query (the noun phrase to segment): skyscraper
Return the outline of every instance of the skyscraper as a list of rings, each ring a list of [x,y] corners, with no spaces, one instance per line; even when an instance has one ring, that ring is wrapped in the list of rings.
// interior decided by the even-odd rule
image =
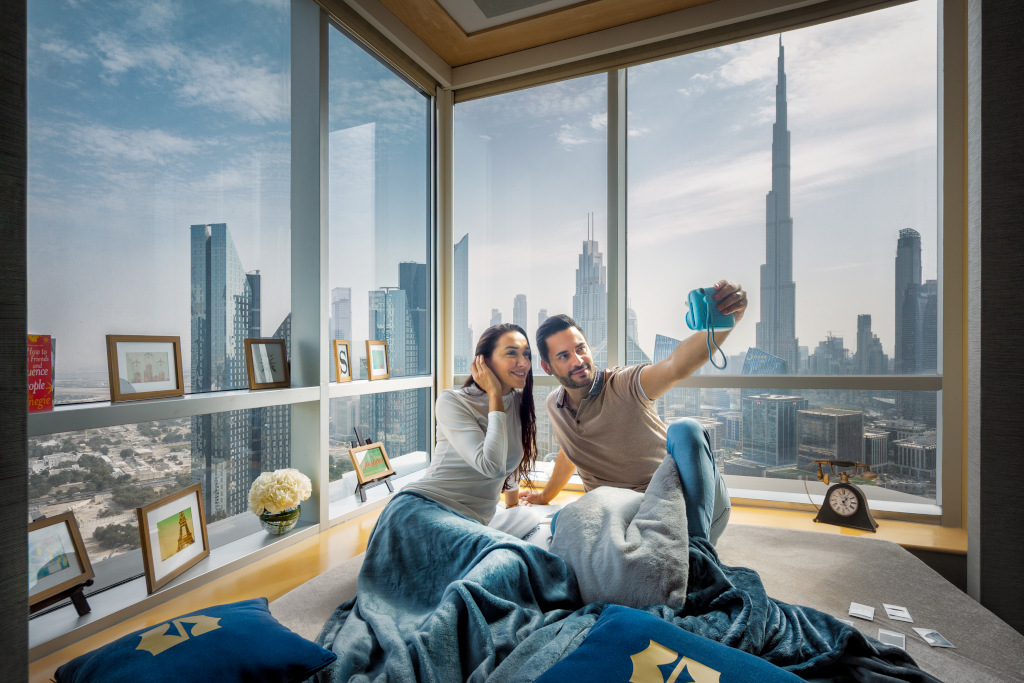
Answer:
[[[895,304],[896,318],[895,373],[900,374],[917,374],[936,370],[937,316],[937,286],[934,280],[922,285],[921,256],[921,238],[919,233],[912,229],[902,229],[899,234],[895,264]],[[935,396],[926,397],[923,392],[898,391],[896,395],[896,411],[903,418],[935,425]]]
[[[330,335],[332,339],[352,340],[352,330],[351,287],[335,287],[331,291]]]
[[[798,368],[797,339],[795,335],[795,284],[792,278],[793,244],[793,222],[790,203],[790,134],[787,128],[786,76],[784,69],[784,50],[780,40],[778,62],[778,80],[776,88],[776,120],[773,126],[772,153],[772,188],[766,196],[766,261],[760,270],[760,321],[756,326],[756,347],[786,361],[788,372],[795,373]]]
[[[429,340],[428,289],[428,272],[426,263],[402,262],[399,265],[399,288],[406,292],[407,312],[412,328],[413,344],[415,348],[415,356],[410,356],[406,368],[406,374],[429,374],[430,370],[429,354],[430,350]]]
[[[517,294],[514,299],[513,312],[513,324],[517,325],[526,331],[527,327],[527,299],[525,294]]]
[[[490,321],[489,325],[493,326],[502,324],[502,315],[500,309],[492,308]]]
[[[814,460],[833,460],[862,462],[864,443],[863,411],[829,408],[801,409],[797,414],[797,420],[799,439],[799,450],[798,467],[803,470],[807,470]]]
[[[855,374],[862,374],[875,375],[888,374],[888,360],[883,351],[881,342],[876,335],[872,333],[871,324],[871,315],[867,314],[857,316],[857,344],[855,356]]]
[[[742,398],[742,451],[745,459],[765,465],[768,469],[795,465],[797,461],[799,441],[797,426],[797,412],[807,408],[809,402],[802,397],[766,394],[761,394]]]
[[[453,338],[454,372],[458,374],[468,374],[472,352],[472,334],[469,326],[468,305],[468,233],[454,246],[453,303]]]
[[[360,396],[360,419],[362,436],[373,441],[383,441],[388,455],[396,457],[425,447],[427,435],[426,412],[420,408],[427,390],[415,389]],[[415,316],[409,314],[408,293],[414,291],[391,287],[384,287],[369,292],[369,338],[387,341],[390,376],[398,377],[416,373],[419,361],[419,345],[425,340],[418,337],[414,323]]]
[[[701,389],[696,387],[673,387],[656,401],[656,409],[661,420],[668,423],[682,417],[693,417],[701,415]],[[653,362],[657,363],[668,358],[680,342],[680,340],[657,333],[653,354]]]
[[[226,224],[191,225],[191,389],[194,393],[244,388],[247,384],[244,338],[261,337],[260,272],[245,272]],[[192,481],[203,484],[204,502],[209,518],[216,519],[240,513],[246,509],[249,484],[263,468],[287,466],[289,459],[290,419],[277,407],[199,415],[191,418],[191,461]],[[276,333],[290,343],[290,315]]]
[[[607,277],[602,255],[598,248],[598,243],[593,237],[593,213],[588,218],[588,231],[587,238],[583,243],[576,272],[576,286],[573,298],[573,317],[583,332],[591,348],[596,348],[607,339],[606,311],[607,307]]]

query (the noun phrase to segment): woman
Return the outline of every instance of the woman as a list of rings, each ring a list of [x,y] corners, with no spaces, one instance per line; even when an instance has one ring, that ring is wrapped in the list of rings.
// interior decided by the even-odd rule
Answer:
[[[494,516],[501,491],[505,492],[506,507],[518,505],[519,481],[526,478],[536,459],[536,430],[533,392],[532,359],[528,340],[522,328],[511,323],[489,327],[479,338],[471,368],[471,376],[460,389],[443,391],[436,402],[437,435],[434,457],[423,478],[403,489],[422,494],[471,519],[487,525]]]

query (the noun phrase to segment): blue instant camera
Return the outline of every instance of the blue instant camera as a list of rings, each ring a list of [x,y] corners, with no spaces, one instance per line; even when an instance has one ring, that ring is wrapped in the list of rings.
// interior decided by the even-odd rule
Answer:
[[[712,286],[704,288],[695,289],[688,294],[686,305],[688,309],[685,320],[688,327],[692,330],[712,329],[716,330],[731,329],[734,325],[734,318],[732,314],[725,315],[717,309],[717,303],[714,299],[716,289]]]
[[[686,305],[688,309],[685,319],[688,327],[693,330],[707,330],[707,344],[709,359],[712,365],[719,369],[726,369],[727,359],[714,339],[713,330],[731,329],[735,323],[733,314],[724,314],[718,310],[714,296],[717,290],[712,286],[704,288],[695,289],[688,294]],[[715,360],[712,346],[722,354],[722,365],[718,364]]]

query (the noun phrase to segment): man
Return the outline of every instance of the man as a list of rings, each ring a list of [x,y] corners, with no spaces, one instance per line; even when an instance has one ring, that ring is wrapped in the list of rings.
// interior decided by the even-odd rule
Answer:
[[[690,533],[717,541],[728,521],[730,509],[728,492],[713,458],[707,433],[695,420],[683,419],[667,428],[654,411],[655,400],[708,361],[707,331],[699,331],[679,343],[668,358],[656,364],[609,368],[602,371],[594,367],[590,347],[575,321],[567,315],[550,316],[537,330],[537,346],[545,372],[556,377],[562,386],[547,397],[546,406],[560,448],[551,478],[543,491],[522,491],[522,502],[546,505],[565,485],[576,469],[587,491],[603,485],[645,491],[654,473],[669,452],[686,465],[681,473]],[[736,324],[743,317],[748,301],[743,288],[723,279],[717,283],[714,297],[719,312],[733,315]],[[732,330],[714,331],[715,342],[720,345]]]

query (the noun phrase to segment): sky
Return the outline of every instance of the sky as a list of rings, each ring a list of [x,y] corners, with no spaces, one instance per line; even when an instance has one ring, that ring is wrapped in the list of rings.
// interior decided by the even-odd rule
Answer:
[[[812,350],[830,333],[844,338],[847,349],[855,351],[857,314],[868,314],[887,354],[893,354],[895,252],[899,229],[912,227],[922,233],[924,278],[937,277],[937,6],[926,0],[783,34],[791,150],[797,337]],[[686,292],[724,278],[742,284],[750,296],[750,309],[725,348],[733,355],[755,344],[755,324],[759,317],[759,269],[765,259],[765,196],[771,188],[771,149],[779,39],[776,35],[628,69],[627,298],[637,314],[641,349],[651,354],[656,333],[680,338],[690,333],[684,323]],[[456,240],[470,234],[470,322],[476,335],[487,325],[494,306],[510,321],[514,295],[527,294],[529,333],[534,332],[538,309],[571,313],[576,269],[590,211],[595,215],[598,240],[607,265],[606,214],[606,76],[596,75],[456,106]]]
[[[58,373],[105,368],[104,334],[177,334],[189,349],[190,293],[189,225],[226,222],[245,269],[261,271],[263,334],[270,336],[290,309],[290,96],[288,0],[144,1],[34,0],[29,9],[29,331],[58,339]],[[897,232],[910,226],[922,233],[925,278],[936,274],[936,6],[934,0],[917,2],[784,34],[792,146],[794,265],[799,343],[813,347],[830,331],[853,348],[857,314],[868,313],[887,353],[893,353],[893,273]],[[758,268],[764,261],[764,196],[768,192],[778,39],[777,35],[629,69],[628,297],[638,317],[641,346],[650,354],[655,333],[684,336],[682,301],[687,291],[727,277],[749,291],[752,309],[725,349],[734,354],[753,344],[758,302]],[[470,233],[470,323],[478,336],[497,307],[510,321],[515,294],[527,294],[529,333],[533,333],[539,308],[571,313],[575,271],[590,212],[606,259],[606,76],[597,75],[455,106],[455,241]],[[333,29],[330,41],[330,287],[353,287],[353,351],[367,334],[367,291],[396,284],[399,261],[425,262],[427,255],[428,100]]]
[[[287,0],[143,1],[39,0],[29,6],[29,331],[57,337],[57,374],[105,369],[105,334],[172,334],[182,338],[185,370],[190,367],[190,224],[226,223],[245,270],[262,272],[262,334],[271,336],[290,311],[290,5]],[[333,28],[329,41],[329,102],[331,139],[345,144],[332,146],[330,287],[353,287],[354,341],[367,338],[367,291],[397,284],[399,260],[427,261],[428,100]]]

